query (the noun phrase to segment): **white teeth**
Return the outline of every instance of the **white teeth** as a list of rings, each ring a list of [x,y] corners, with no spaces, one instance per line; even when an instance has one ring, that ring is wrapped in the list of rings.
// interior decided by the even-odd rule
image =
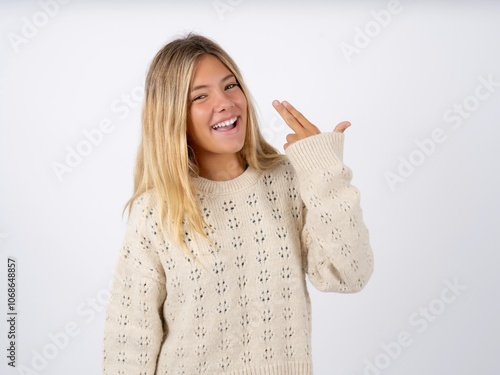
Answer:
[[[214,129],[215,129],[226,126],[230,126],[232,125],[236,122],[237,118],[236,116],[235,118],[219,123],[211,127]]]

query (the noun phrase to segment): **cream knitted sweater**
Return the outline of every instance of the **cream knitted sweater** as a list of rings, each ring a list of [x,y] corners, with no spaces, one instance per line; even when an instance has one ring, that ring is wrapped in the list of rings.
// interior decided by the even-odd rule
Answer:
[[[332,132],[314,135],[293,143],[285,151],[287,159],[271,171],[260,172],[249,166],[240,176],[228,181],[214,181],[199,177],[192,179],[206,222],[217,231],[209,234],[216,245],[211,247],[192,233],[186,232],[185,243],[202,264],[196,264],[171,242],[159,240],[156,208],[145,193],[135,201],[129,219],[126,236],[117,262],[111,296],[107,309],[104,339],[103,366],[105,375],[189,375],[198,374],[255,375],[259,374],[308,375],[313,374],[311,358],[311,307],[304,274],[316,288],[322,291],[350,293],[361,290],[373,272],[373,260],[368,231],[363,222],[359,191],[351,185],[352,172],[342,161],[344,133]]]

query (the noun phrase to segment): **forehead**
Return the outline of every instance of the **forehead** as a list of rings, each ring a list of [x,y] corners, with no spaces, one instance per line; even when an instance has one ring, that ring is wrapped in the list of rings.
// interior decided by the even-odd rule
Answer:
[[[223,78],[232,73],[218,58],[212,55],[203,55],[198,61],[193,72],[192,83],[194,85],[203,81],[218,81]]]

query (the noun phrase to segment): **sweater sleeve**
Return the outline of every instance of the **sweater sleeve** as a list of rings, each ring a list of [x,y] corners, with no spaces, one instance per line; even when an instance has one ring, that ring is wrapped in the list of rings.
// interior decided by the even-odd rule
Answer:
[[[164,330],[161,312],[166,295],[165,278],[164,272],[155,249],[155,243],[147,228],[150,228],[152,211],[145,205],[145,195],[141,195],[134,202],[128,221],[125,238],[116,263],[109,301],[107,306],[103,345],[103,374],[108,375],[151,375],[155,374],[157,359],[164,336]]]
[[[359,190],[351,184],[352,172],[342,161],[344,134],[339,132],[332,132],[313,135],[295,142],[285,150],[298,177],[300,193],[303,203],[303,225],[301,231],[301,236],[305,270],[312,284],[320,291],[351,293],[362,289],[373,273],[373,256],[369,240],[369,232],[363,221]]]

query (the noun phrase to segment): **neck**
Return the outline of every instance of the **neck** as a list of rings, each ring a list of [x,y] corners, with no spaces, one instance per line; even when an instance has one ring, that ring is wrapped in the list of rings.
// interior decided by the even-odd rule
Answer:
[[[246,170],[246,162],[236,154],[229,157],[226,155],[222,155],[208,159],[209,158],[200,158],[199,163],[199,175],[204,178],[215,181],[226,181],[231,180],[241,175]]]

